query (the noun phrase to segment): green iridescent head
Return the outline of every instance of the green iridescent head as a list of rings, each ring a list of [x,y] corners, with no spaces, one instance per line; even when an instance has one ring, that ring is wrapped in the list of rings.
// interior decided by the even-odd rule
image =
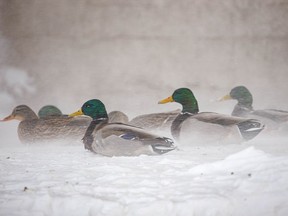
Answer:
[[[45,118],[51,116],[61,116],[62,114],[62,113],[56,106],[50,105],[45,105],[47,106],[43,106],[38,112],[39,119],[40,118]]]
[[[239,104],[252,105],[253,101],[253,99],[252,95],[248,89],[244,86],[238,86],[234,88],[230,91],[230,94],[229,94],[231,98],[237,100]]]
[[[107,112],[105,106],[100,100],[96,99],[92,99],[84,103],[79,111],[76,112],[69,115],[70,116],[86,115],[89,116],[94,119],[104,118],[108,118]]]
[[[198,113],[199,111],[198,103],[193,93],[190,89],[186,88],[180,88],[176,90],[175,90],[173,94],[169,97],[158,102],[160,104],[162,104],[170,102],[177,102],[181,104],[183,108],[181,112]]]

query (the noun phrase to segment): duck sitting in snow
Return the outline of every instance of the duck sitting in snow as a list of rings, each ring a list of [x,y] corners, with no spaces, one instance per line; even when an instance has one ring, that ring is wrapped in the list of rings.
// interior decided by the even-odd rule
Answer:
[[[50,105],[43,106],[38,112],[39,118],[36,114],[31,108],[26,105],[20,105],[15,107],[11,115],[8,116],[0,121],[7,121],[15,119],[20,121],[18,128],[18,134],[19,140],[23,143],[27,143],[50,142],[54,141],[69,142],[67,143],[81,141],[82,138],[92,119],[87,116],[78,117],[74,118],[63,114],[56,106]],[[113,111],[108,115],[111,117],[111,121],[116,122],[121,122],[125,123],[128,122],[128,117],[123,112],[119,111]]]
[[[3,121],[7,121],[15,119],[20,121],[18,128],[18,134],[19,140],[23,143],[31,143],[46,142],[57,141],[73,142],[78,140],[80,141],[89,125],[92,119],[87,117],[85,118],[75,118],[71,117],[59,118],[39,118],[36,114],[31,108],[26,105],[20,105],[13,109],[13,113],[2,120]]]
[[[180,88],[174,91],[173,95],[160,101],[159,104],[164,104],[170,102],[176,102],[182,104],[182,111],[172,123],[171,132],[173,137],[181,143],[187,142],[190,143],[194,141],[200,143],[237,143],[249,140],[253,138],[261,132],[263,128],[263,126],[260,121],[253,119],[249,119],[237,117],[234,117],[222,114],[210,112],[199,112],[198,103],[194,95],[190,89],[186,88]]]
[[[106,156],[137,156],[142,154],[151,155],[163,154],[175,149],[175,147],[172,140],[168,138],[155,135],[137,127],[125,124],[119,123],[108,123],[108,117],[105,106],[100,100],[96,99],[92,99],[84,103],[80,110],[74,113],[70,114],[70,116],[87,115],[93,119],[86,132],[84,136],[83,141],[85,148],[93,152]]]
[[[237,86],[232,89],[229,94],[221,98],[220,101],[228,100],[232,99],[237,100],[238,103],[236,104],[232,113],[233,116],[245,117],[249,118],[253,118],[261,120],[265,125],[265,127],[269,130],[282,129],[286,127],[286,133],[288,130],[288,111],[273,109],[254,110],[252,105],[253,103],[253,99],[252,95],[248,89],[244,86]]]

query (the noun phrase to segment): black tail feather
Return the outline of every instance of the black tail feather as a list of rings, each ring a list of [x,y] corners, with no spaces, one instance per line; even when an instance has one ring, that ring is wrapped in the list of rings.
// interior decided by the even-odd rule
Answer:
[[[264,129],[264,125],[260,122],[257,120],[252,119],[250,120],[249,120],[242,122],[238,124],[237,125],[240,131],[242,136],[245,140],[249,140],[254,138],[256,136]]]
[[[154,152],[159,154],[163,154],[173,150],[176,149],[176,145],[175,147],[174,144],[173,140],[165,137],[160,137],[162,138],[156,138],[161,142],[158,142],[154,144],[151,145],[153,149]]]

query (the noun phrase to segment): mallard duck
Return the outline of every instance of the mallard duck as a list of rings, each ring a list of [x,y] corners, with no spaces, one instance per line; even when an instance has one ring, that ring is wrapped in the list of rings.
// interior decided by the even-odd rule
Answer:
[[[42,107],[38,112],[38,114],[39,118],[43,118],[52,117],[62,116],[63,115],[60,109],[53,105],[46,105]]]
[[[61,110],[55,106],[51,105],[44,105],[38,112],[39,119],[40,118],[66,118],[69,116],[65,114],[62,114]],[[124,113],[120,111],[112,111],[108,114],[109,120],[109,122],[115,122],[124,123],[128,123],[129,120],[127,115]],[[88,122],[89,124],[91,123],[89,122]]]
[[[237,143],[252,139],[262,131],[263,125],[258,120],[235,117],[217,113],[209,112],[203,112],[199,113],[198,103],[192,91],[187,88],[180,88],[174,91],[173,95],[158,102],[160,104],[164,104],[170,102],[176,102],[182,104],[182,111],[173,122],[171,128],[172,136],[181,143],[187,142],[189,143],[196,141],[199,143]]]
[[[137,116],[130,121],[129,124],[149,130],[170,130],[172,123],[176,117],[177,117],[180,112],[180,110],[174,110],[176,111],[158,113],[146,114]]]
[[[78,140],[80,141],[89,125],[92,119],[88,117],[76,118],[71,117],[55,118],[48,118],[40,119],[32,109],[26,105],[20,105],[13,109],[13,113],[2,120],[3,121],[7,121],[15,119],[20,121],[18,128],[18,134],[19,140],[23,143],[33,143],[44,142],[59,141],[63,142],[64,141],[69,143],[74,142]]]
[[[84,136],[83,141],[85,148],[95,153],[100,154],[106,156],[137,156],[142,154],[151,155],[159,154],[163,154],[175,149],[175,147],[172,140],[168,138],[155,135],[137,127],[121,123],[108,123],[108,117],[105,106],[100,100],[96,99],[92,99],[84,103],[80,110],[74,113],[70,114],[70,116],[87,115],[93,119],[86,132]]]
[[[235,106],[233,112],[232,110],[232,115],[235,116],[243,117],[254,118],[261,120],[265,125],[267,129],[272,129],[270,130],[278,129],[283,126],[283,122],[286,126],[288,130],[287,123],[288,125],[288,111],[273,109],[254,110],[253,107],[253,99],[252,95],[248,89],[244,86],[237,86],[231,90],[229,94],[221,98],[220,101],[228,100],[232,99],[237,100],[238,103]]]

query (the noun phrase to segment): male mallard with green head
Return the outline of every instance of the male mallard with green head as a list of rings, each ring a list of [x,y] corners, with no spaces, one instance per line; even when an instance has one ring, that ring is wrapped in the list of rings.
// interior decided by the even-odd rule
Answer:
[[[61,110],[55,106],[51,105],[44,105],[38,112],[39,119],[40,118],[66,118],[69,116],[67,115],[62,114]],[[109,122],[115,122],[124,123],[128,123],[128,116],[124,113],[120,111],[111,111],[108,115],[109,119]],[[91,123],[89,122],[88,122],[89,124]]]
[[[53,105],[46,105],[42,107],[38,112],[39,119],[40,118],[46,118],[55,117],[59,117],[63,115],[60,109]]]
[[[209,112],[199,112],[198,103],[192,91],[187,88],[180,88],[174,91],[173,95],[160,101],[159,104],[164,104],[170,102],[176,102],[182,104],[182,111],[173,122],[171,128],[172,136],[181,143],[186,142],[190,143],[194,141],[201,143],[237,143],[249,140],[253,138],[261,132],[264,126],[258,120],[235,117],[217,113]]]
[[[106,109],[104,105],[100,100],[96,99],[92,99],[84,103],[80,110],[74,113],[70,114],[70,116],[86,115],[91,117],[93,119],[84,135],[83,141],[85,148],[93,152],[106,156],[137,156],[142,154],[151,155],[163,154],[175,149],[175,147],[172,140],[168,138],[155,135],[137,127],[121,123],[108,123],[108,117]]]
[[[244,86],[237,86],[232,89],[229,94],[221,98],[220,101],[228,100],[232,99],[237,100],[237,104],[236,104],[232,113],[233,116],[246,117],[251,118],[255,118],[261,120],[265,125],[267,129],[279,129],[280,127],[288,124],[288,111],[279,110],[275,109],[270,109],[254,110],[252,104],[253,106],[253,97],[250,91]]]

